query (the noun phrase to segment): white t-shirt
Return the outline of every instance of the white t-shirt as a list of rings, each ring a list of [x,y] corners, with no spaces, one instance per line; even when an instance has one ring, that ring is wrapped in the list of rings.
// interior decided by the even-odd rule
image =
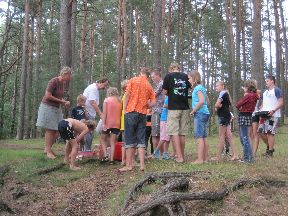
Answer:
[[[92,83],[94,84],[90,84],[84,91],[83,94],[86,98],[86,102],[85,105],[88,112],[91,117],[95,118],[96,116],[96,112],[92,105],[91,104],[92,101],[96,101],[97,105],[99,105],[99,91],[96,85],[96,83]]]
[[[275,109],[277,105],[278,101],[279,98],[283,97],[283,94],[281,90],[277,87],[274,88],[270,90],[266,90],[263,94],[263,100],[262,111],[270,111]],[[281,117],[281,112],[279,108],[273,115],[273,117]]]

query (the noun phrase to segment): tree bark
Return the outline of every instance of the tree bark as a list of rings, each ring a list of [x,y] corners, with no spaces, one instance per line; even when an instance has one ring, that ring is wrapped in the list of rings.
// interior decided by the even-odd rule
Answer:
[[[82,22],[81,37],[80,51],[79,55],[80,61],[80,74],[84,79],[85,84],[89,83],[88,82],[88,76],[85,69],[86,69],[84,63],[86,42],[87,29],[86,25],[87,26],[86,20],[87,18],[87,0],[83,0],[82,8],[83,14]]]
[[[153,53],[153,57],[154,55],[153,62],[153,67],[156,68],[161,68],[161,44],[162,40],[161,36],[162,30],[162,2],[158,0],[155,4],[155,8],[154,25],[155,29],[154,30],[154,36]]]
[[[27,70],[28,54],[28,50],[29,22],[29,13],[30,9],[29,0],[25,0],[25,21],[23,35],[23,42],[22,59],[21,72],[20,89],[19,104],[19,108],[18,110],[19,114],[17,128],[17,134],[16,139],[22,140],[24,136],[24,124],[25,106],[26,88]]]
[[[28,54],[27,75],[26,84],[27,88],[25,110],[25,122],[24,135],[24,139],[28,139],[31,138],[32,120],[32,116],[36,115],[35,107],[33,106],[33,102],[32,102],[35,97],[35,94],[33,97],[33,90],[32,86],[36,86],[32,84],[33,82],[33,67],[34,39],[34,1],[30,1],[32,4],[30,10],[31,17],[30,24],[29,33]]]
[[[262,0],[253,0],[253,11],[252,32],[252,57],[251,74],[252,78],[256,79],[258,81],[258,85],[260,88],[263,87],[264,80],[263,79],[263,70],[261,62],[263,62],[262,43],[261,22],[261,18]]]
[[[61,68],[67,66],[71,67],[72,65],[72,48],[71,33],[71,29],[72,9],[72,4],[73,0],[61,0],[60,22],[60,62]]]

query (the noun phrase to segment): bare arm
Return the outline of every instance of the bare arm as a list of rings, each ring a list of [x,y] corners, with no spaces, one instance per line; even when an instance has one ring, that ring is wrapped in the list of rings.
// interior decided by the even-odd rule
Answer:
[[[99,107],[98,106],[97,102],[94,100],[90,100],[92,101],[89,101],[92,106],[96,112],[100,117],[102,120],[102,113]]]
[[[130,97],[130,93],[126,92],[125,94],[124,103],[124,115],[126,112],[126,110],[128,102]]]
[[[65,100],[66,99],[61,98],[63,99],[59,99],[52,95],[52,93],[48,91],[45,91],[45,93],[44,97],[49,100],[57,102],[60,104],[65,105],[63,106],[68,107],[70,104],[70,102]]]
[[[81,132],[76,138],[76,142],[79,143],[88,132],[90,131],[86,125],[86,129]]]
[[[106,131],[107,130],[106,121],[107,113],[107,109],[106,102],[104,102],[103,105],[103,110],[102,117],[103,115],[102,119],[103,125],[103,130]]]

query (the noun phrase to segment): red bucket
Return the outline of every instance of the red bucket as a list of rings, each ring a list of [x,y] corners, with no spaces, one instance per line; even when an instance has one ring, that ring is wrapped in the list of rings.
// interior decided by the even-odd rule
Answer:
[[[115,147],[114,160],[121,161],[122,159],[122,148],[123,142],[116,142]]]

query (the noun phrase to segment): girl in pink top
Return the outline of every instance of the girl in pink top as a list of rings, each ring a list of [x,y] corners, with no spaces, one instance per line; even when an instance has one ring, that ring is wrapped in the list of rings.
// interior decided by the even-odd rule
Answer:
[[[119,97],[119,93],[116,87],[110,87],[107,91],[107,96],[103,104],[103,119],[102,117],[103,125],[103,129],[102,134],[105,135],[109,135],[110,133],[110,145],[111,149],[110,162],[113,163],[114,159],[115,145],[117,137],[120,131],[121,118],[122,106],[121,100]]]

